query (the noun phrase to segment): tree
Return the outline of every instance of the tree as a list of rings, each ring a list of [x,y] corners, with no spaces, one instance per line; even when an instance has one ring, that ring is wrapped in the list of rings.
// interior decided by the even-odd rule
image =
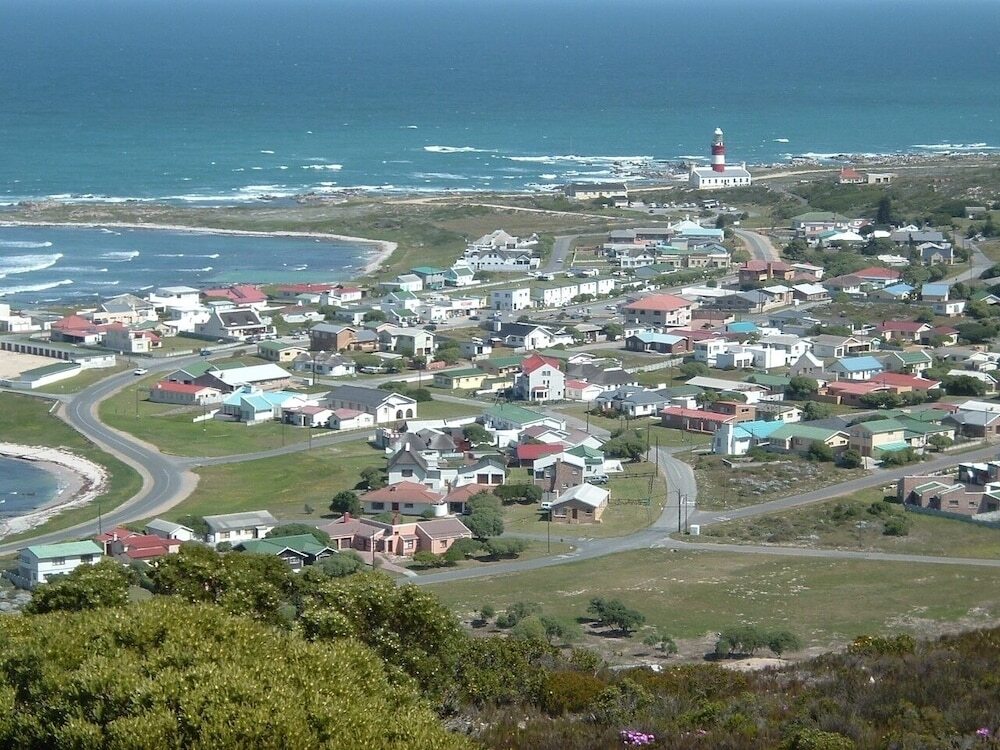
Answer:
[[[433,568],[444,567],[450,563],[444,556],[425,550],[414,552],[413,561],[416,566],[423,568]]]
[[[658,628],[643,639],[644,644],[655,648],[664,654],[671,655],[678,653],[678,648],[673,638],[663,628]]]
[[[683,364],[678,368],[681,375],[687,378],[691,378],[697,376],[709,375],[710,369],[706,364],[700,362],[690,361]]]
[[[539,618],[543,626],[546,639],[551,643],[556,640],[564,644],[569,644],[578,640],[582,634],[582,630],[577,622],[568,618],[561,618],[543,615]]]
[[[304,523],[293,523],[276,526],[267,533],[265,538],[285,537],[303,535],[310,535],[319,543],[325,545],[329,544],[330,540],[330,535],[314,526]]]
[[[450,344],[444,345],[435,353],[435,360],[442,361],[447,365],[451,366],[459,362],[461,358],[461,352],[458,346],[454,344]]]
[[[433,398],[430,392],[427,388],[415,388],[407,390],[405,395],[413,399],[419,403],[426,403],[432,401]]]
[[[619,323],[611,321],[604,324],[601,330],[608,340],[614,341],[619,339],[624,333],[624,327]]]
[[[209,526],[203,517],[189,514],[179,517],[176,522],[181,525],[190,528],[195,534],[197,538],[204,539],[210,532]]]
[[[369,490],[380,489],[386,485],[386,473],[384,468],[377,466],[372,466],[362,469],[359,473],[361,480],[361,485]]]
[[[493,434],[488,431],[484,426],[476,422],[473,422],[463,427],[463,436],[474,445],[491,445],[494,441]]]
[[[298,636],[225,614],[220,608],[156,598],[130,607],[127,616],[106,609],[4,618],[4,648],[0,654],[0,691],[6,698],[6,718],[0,727],[0,746],[23,748],[73,748],[87,750],[115,747],[180,748],[293,748],[384,747],[386,726],[393,726],[393,743],[400,747],[468,748],[467,741],[446,731],[412,684],[390,684],[384,665],[374,652],[346,639],[320,645],[308,643]]]
[[[614,628],[626,636],[644,623],[646,617],[637,611],[629,608],[620,600],[597,597],[590,600],[587,611],[598,619],[598,624]]]
[[[474,539],[458,539],[452,544],[444,554],[445,559],[449,562],[458,562],[471,556],[482,548],[483,544],[479,541]]]
[[[863,458],[857,450],[853,449],[848,449],[841,454],[839,460],[839,464],[842,468],[851,469],[858,468],[863,465]]]
[[[832,462],[834,459],[834,454],[832,448],[824,442],[817,440],[813,440],[806,452],[806,459],[821,462]]]
[[[721,632],[715,647],[716,656],[725,656],[732,657],[742,655],[752,656],[758,650],[767,645],[768,634],[755,625],[738,625],[728,627]]]
[[[790,651],[796,651],[802,648],[803,645],[800,639],[794,634],[786,630],[771,631],[767,636],[767,646],[776,656],[780,656]]]
[[[814,379],[802,376],[794,376],[790,380],[788,385],[785,390],[785,398],[792,400],[805,400],[818,392],[819,387],[818,382]]]
[[[495,559],[504,558],[516,558],[528,548],[528,541],[518,538],[504,538],[502,539],[489,539],[484,543],[484,548],[489,555]]]
[[[491,492],[504,503],[515,502],[527,504],[540,502],[542,495],[542,489],[536,485],[523,483],[509,483],[494,487]]]
[[[954,440],[943,434],[934,434],[929,437],[927,442],[937,451],[940,452],[954,444]]]
[[[480,508],[472,512],[465,520],[465,524],[477,539],[485,539],[503,534],[504,530],[504,523],[500,511],[492,508]]]
[[[859,400],[862,405],[868,408],[881,409],[895,408],[901,405],[903,401],[901,396],[895,393],[887,391],[877,391],[862,395]]]
[[[986,395],[988,389],[986,383],[979,379],[969,375],[956,375],[954,376],[946,376],[942,383],[944,389],[949,395],[962,396],[972,396],[981,397]]]
[[[829,404],[813,401],[808,401],[803,408],[803,417],[805,421],[810,421],[828,418],[833,414],[832,408]]]
[[[336,578],[344,577],[359,572],[364,569],[365,565],[361,557],[356,552],[349,550],[345,550],[329,556],[323,559],[318,566],[320,571],[324,574],[331,577]]]
[[[645,455],[649,447],[645,436],[636,430],[622,432],[608,440],[603,447],[605,454],[611,457],[626,458],[634,462],[640,461]]]
[[[77,611],[108,608],[122,608],[128,604],[129,570],[111,559],[104,559],[93,565],[82,565],[65,575],[56,576],[35,590],[25,612],[31,614],[41,614],[58,611]]]
[[[384,311],[378,310],[369,310],[364,314],[363,319],[364,322],[384,322],[388,319]]]
[[[529,616],[540,613],[541,608],[538,604],[522,601],[518,601],[508,607],[503,614],[497,617],[496,623],[499,628],[511,628],[523,619]]]
[[[532,641],[548,642],[549,640],[547,636],[546,629],[540,617],[536,615],[531,615],[518,621],[511,629],[511,635],[515,638]]]
[[[346,514],[348,513],[354,516],[360,516],[362,510],[360,500],[355,492],[348,490],[344,490],[336,494],[331,501],[330,506],[330,511],[334,513]],[[379,470],[379,476],[381,479],[381,470]]]
[[[995,323],[970,322],[960,323],[955,326],[959,333],[960,338],[970,343],[976,344],[985,343],[989,341],[997,335],[998,329]]]
[[[893,209],[891,196],[887,194],[883,194],[879,201],[875,217],[875,224],[878,226],[886,226],[893,223]]]

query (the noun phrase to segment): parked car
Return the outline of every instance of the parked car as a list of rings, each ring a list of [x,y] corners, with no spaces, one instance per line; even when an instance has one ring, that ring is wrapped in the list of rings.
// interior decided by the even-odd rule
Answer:
[[[137,376],[141,376],[147,374],[148,372],[149,371],[145,368],[136,368],[133,372],[133,374]]]
[[[587,480],[590,484],[600,485],[607,484],[610,478],[606,475],[594,475]]]
[[[552,502],[548,501],[544,501],[539,504],[540,510],[545,511],[549,511],[552,506]]]

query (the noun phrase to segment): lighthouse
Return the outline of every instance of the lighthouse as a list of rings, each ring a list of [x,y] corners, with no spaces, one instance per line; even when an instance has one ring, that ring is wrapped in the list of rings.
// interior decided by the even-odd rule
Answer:
[[[725,147],[722,128],[716,128],[714,132],[714,137],[712,147],[712,170],[715,172],[726,172],[725,155]]]

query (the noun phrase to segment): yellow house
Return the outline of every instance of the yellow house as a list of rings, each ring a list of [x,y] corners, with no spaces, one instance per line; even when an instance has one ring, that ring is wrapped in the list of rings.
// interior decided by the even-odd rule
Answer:
[[[858,451],[862,456],[871,457],[877,457],[881,453],[904,449],[909,447],[906,439],[906,427],[895,419],[883,419],[874,421],[860,423],[849,428],[848,432],[850,436],[850,447]]]
[[[453,390],[481,389],[490,374],[476,368],[434,373],[433,382],[435,387]]]

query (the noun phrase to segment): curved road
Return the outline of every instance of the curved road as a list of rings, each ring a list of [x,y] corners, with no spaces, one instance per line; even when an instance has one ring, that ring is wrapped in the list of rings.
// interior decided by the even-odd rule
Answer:
[[[741,229],[735,229],[735,234],[744,242],[754,259],[769,262],[780,261],[780,254],[774,246],[769,238],[759,233]]]

